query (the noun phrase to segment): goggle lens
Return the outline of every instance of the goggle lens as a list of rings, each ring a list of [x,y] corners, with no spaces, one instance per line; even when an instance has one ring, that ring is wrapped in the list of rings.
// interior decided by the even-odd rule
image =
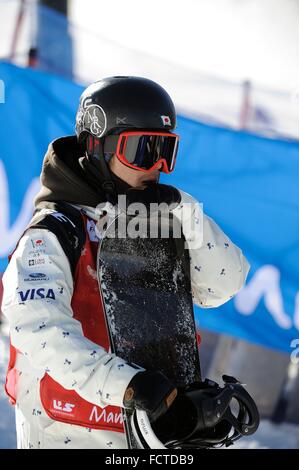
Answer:
[[[127,165],[143,171],[148,171],[157,166],[159,162],[162,162],[163,166],[161,171],[168,173],[173,171],[175,163],[178,146],[178,136],[174,134],[158,133],[149,133],[125,132],[120,135],[118,144],[116,154],[120,161]]]

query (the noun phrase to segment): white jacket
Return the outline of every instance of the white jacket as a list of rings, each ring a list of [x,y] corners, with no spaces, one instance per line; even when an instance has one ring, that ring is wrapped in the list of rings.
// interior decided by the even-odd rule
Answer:
[[[54,234],[47,230],[34,228],[26,232],[15,251],[3,277],[4,291],[2,309],[10,324],[11,342],[21,353],[17,357],[18,381],[16,412],[18,448],[126,448],[126,437],[120,433],[85,428],[51,420],[43,409],[39,395],[39,382],[46,371],[66,389],[73,389],[86,400],[99,406],[113,405],[122,406],[123,393],[131,379],[137,372],[123,361],[84,337],[80,322],[74,319],[71,306],[73,290],[73,280],[68,259]],[[240,290],[244,283],[250,267],[241,251],[221,230],[212,219],[203,214],[201,207],[192,197],[182,192],[182,202],[192,202],[191,210],[182,204],[173,213],[182,220],[184,233],[190,250],[191,260],[191,279],[194,303],[203,308],[216,307],[226,302]],[[35,240],[41,240],[39,247],[45,264],[29,266],[29,262],[32,258]],[[97,221],[96,211],[89,207],[79,207],[90,217]],[[103,391],[103,396],[109,396],[109,400],[102,402],[98,393],[99,388]],[[44,275],[33,280],[29,276],[33,272],[39,272]],[[72,357],[71,368],[65,362],[66,357]],[[197,221],[190,231],[190,218]],[[72,333],[67,336],[63,335],[64,330]],[[43,347],[47,342],[47,348]]]

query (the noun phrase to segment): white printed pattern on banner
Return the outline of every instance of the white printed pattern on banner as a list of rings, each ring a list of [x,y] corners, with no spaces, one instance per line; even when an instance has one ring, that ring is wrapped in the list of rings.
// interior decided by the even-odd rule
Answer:
[[[276,266],[270,265],[264,265],[256,271],[251,279],[241,290],[236,296],[234,300],[234,304],[237,312],[243,315],[252,315],[256,310],[261,299],[263,299],[266,308],[277,325],[278,326],[283,329],[290,329],[292,326],[292,319],[284,310],[283,298],[280,286],[280,273]],[[299,293],[298,291],[295,301],[295,311],[293,321],[293,326],[299,330]]]

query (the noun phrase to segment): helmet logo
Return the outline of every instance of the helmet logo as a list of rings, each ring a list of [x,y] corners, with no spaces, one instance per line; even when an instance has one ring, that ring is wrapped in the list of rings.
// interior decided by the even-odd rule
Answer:
[[[171,120],[169,116],[161,115],[161,118],[164,126],[171,126]]]
[[[89,106],[92,104],[92,98],[90,96],[86,97],[83,101],[82,106],[83,110],[84,110]]]
[[[99,138],[105,133],[107,122],[106,116],[103,110],[100,106],[96,105],[89,105],[85,110],[83,118],[83,129],[90,132],[95,136]]]
[[[126,124],[126,121],[127,117],[119,118],[121,117],[116,117],[116,125],[122,124]]]

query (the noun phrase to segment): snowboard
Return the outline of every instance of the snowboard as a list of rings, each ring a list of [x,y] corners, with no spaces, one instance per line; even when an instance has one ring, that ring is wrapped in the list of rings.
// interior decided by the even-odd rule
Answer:
[[[140,236],[133,238],[128,234],[128,228],[133,218],[126,214],[121,212],[109,225],[100,242],[97,263],[98,276],[112,352],[132,364],[148,369],[160,370],[179,387],[183,387],[193,382],[201,380],[199,355],[198,350],[191,289],[189,252],[185,247],[185,240],[180,227],[180,237],[174,238],[174,218],[170,221],[162,216],[154,220],[147,218],[146,223],[148,228],[146,237]],[[132,412],[123,408],[123,416],[129,448],[139,448],[131,429],[130,419]],[[148,236],[150,232],[158,235],[155,239]],[[168,224],[169,236],[165,238]]]

